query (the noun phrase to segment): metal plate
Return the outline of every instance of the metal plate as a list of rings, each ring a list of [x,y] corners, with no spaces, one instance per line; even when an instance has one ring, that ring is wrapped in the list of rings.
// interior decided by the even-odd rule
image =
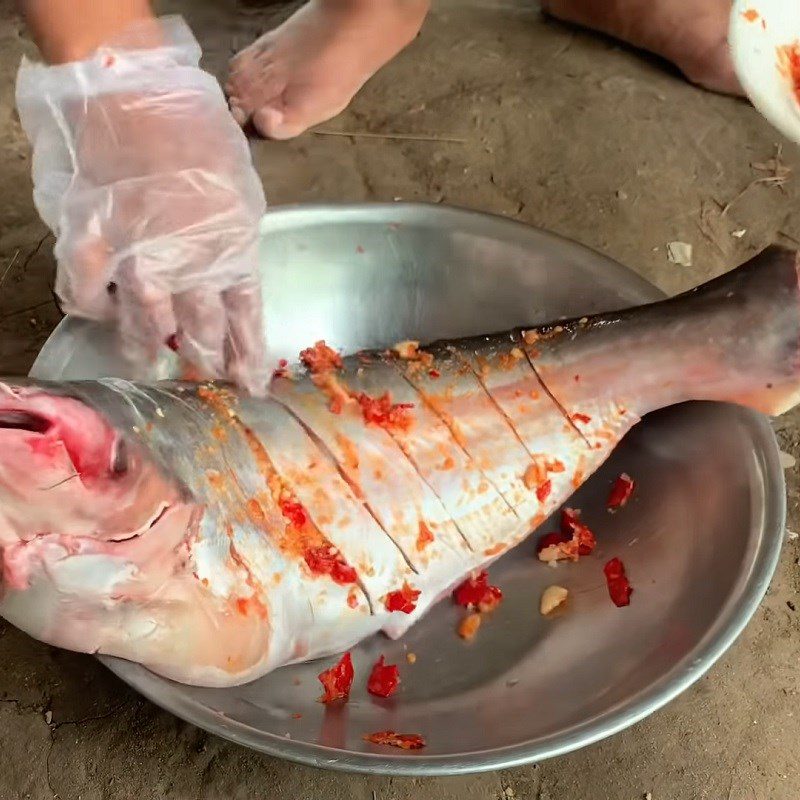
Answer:
[[[757,608],[776,566],[782,541],[785,512],[784,484],[774,437],[765,418],[722,405],[690,404],[651,416],[628,436],[607,465],[581,489],[570,504],[581,508],[600,539],[595,556],[553,571],[535,560],[533,539],[506,556],[491,571],[507,598],[469,646],[456,637],[457,610],[444,601],[399,643],[376,636],[353,651],[358,680],[348,705],[330,710],[317,703],[319,663],[282,669],[250,685],[230,690],[197,689],[171,683],[132,663],[103,659],[118,676],[165,709],[216,734],[261,751],[313,765],[353,771],[401,774],[452,774],[511,766],[565,753],[623,729],[662,706],[702,675],[731,644]],[[659,291],[620,265],[575,244],[505,219],[440,206],[397,205],[287,207],[268,213],[263,224],[268,334],[279,355],[291,355],[319,337],[345,349],[484,332],[655,300]],[[90,377],[119,371],[109,332],[75,320],[64,320],[43,350],[32,371],[41,378]],[[402,667],[403,689],[391,700],[370,699],[364,689],[367,670],[380,652]],[[600,565],[611,556],[623,557],[635,590],[631,606],[618,610],[608,599]],[[387,729],[425,734],[429,744],[422,754],[375,750],[361,740],[364,733]],[[602,507],[611,480],[624,469],[638,480],[637,494],[624,513],[609,516]],[[537,610],[541,590],[555,580],[572,590],[571,609],[556,619],[544,620]]]

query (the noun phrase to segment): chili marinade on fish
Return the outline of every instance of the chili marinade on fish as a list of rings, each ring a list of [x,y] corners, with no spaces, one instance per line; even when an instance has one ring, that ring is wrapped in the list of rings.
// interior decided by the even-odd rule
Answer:
[[[180,682],[223,687],[250,681],[282,665],[340,652],[379,630],[398,638],[469,573],[493,561],[528,536],[596,470],[628,430],[651,410],[688,400],[733,401],[770,414],[781,414],[799,400],[800,297],[797,253],[772,247],[738,269],[687,294],[657,304],[552,325],[417,347],[414,343],[342,359],[321,344],[303,353],[306,368],[276,376],[267,399],[252,399],[220,386],[179,384],[142,385],[115,379],[57,384],[12,379],[0,382],[0,615],[30,634],[56,646],[131,659]]]

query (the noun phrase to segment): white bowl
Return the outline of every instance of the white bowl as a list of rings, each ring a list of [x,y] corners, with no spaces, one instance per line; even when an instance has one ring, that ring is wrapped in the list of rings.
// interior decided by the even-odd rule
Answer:
[[[735,0],[731,13],[729,39],[735,70],[742,86],[755,108],[784,135],[796,142],[800,142],[800,69],[793,76],[789,64],[789,54],[794,47],[800,59],[800,0]]]

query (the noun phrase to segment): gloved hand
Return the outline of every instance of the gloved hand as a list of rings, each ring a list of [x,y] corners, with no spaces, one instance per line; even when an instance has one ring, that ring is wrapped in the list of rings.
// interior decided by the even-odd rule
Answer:
[[[180,17],[141,23],[82,61],[55,66],[22,64],[17,80],[17,103],[22,124],[33,146],[34,201],[42,218],[56,235],[57,291],[67,312],[97,320],[115,320],[125,354],[136,368],[137,377],[145,377],[163,345],[174,347],[206,377],[229,377],[256,394],[266,389],[267,377],[257,246],[258,224],[266,206],[261,183],[253,167],[247,141],[231,116],[217,80],[199,68],[200,48]]]

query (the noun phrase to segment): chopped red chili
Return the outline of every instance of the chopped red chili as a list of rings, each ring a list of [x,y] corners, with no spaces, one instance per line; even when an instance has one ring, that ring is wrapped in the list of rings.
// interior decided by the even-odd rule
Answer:
[[[540,553],[545,549],[552,546],[556,546],[571,541],[571,535],[567,535],[557,532],[551,532],[541,536],[537,544],[536,553]]]
[[[626,505],[634,490],[635,486],[635,482],[626,473],[622,473],[616,480],[612,488],[608,497],[606,507],[612,513]]]
[[[408,430],[414,420],[409,412],[414,406],[410,403],[392,404],[391,395],[387,392],[379,398],[374,398],[364,393],[357,394],[356,399],[361,408],[363,417],[367,424],[373,424],[387,429]]]
[[[166,346],[172,351],[177,352],[179,348],[179,342],[177,333],[171,333],[167,338],[165,342]]]
[[[328,575],[336,584],[345,585],[357,582],[357,574],[354,568],[350,566],[335,547],[328,545],[323,545],[318,547],[308,548],[304,554],[304,559],[310,570],[317,575]]]
[[[318,677],[323,686],[324,692],[319,702],[329,703],[342,699],[348,699],[354,676],[354,672],[350,652],[344,654],[338,663],[331,668],[320,673]]]
[[[438,370],[434,369],[430,369],[428,372],[429,377],[433,379],[438,379],[441,375],[441,374]]]
[[[283,499],[279,501],[279,505],[284,518],[292,524],[296,529],[301,529],[308,523],[308,518],[306,510],[300,503],[295,501]]]
[[[580,525],[576,530],[576,535],[579,553],[581,556],[589,555],[595,549],[596,543],[596,538],[594,534],[589,528],[584,525]]]
[[[577,413],[572,415],[571,419],[576,422],[579,422],[583,424],[587,424],[591,421],[591,417],[585,414],[581,413]]]
[[[580,511],[576,509],[564,508],[561,513],[560,524],[560,529],[563,534],[571,537],[574,531],[575,526],[580,524]]]
[[[367,683],[367,689],[370,694],[383,698],[387,698],[395,693],[400,683],[399,668],[395,665],[386,665],[384,656],[382,654],[378,661],[374,664]]]
[[[324,340],[319,340],[313,347],[302,350],[299,357],[312,374],[318,374],[342,368],[343,364],[341,355],[328,346]]]
[[[589,555],[594,549],[596,545],[596,538],[592,531],[585,524],[580,521],[580,511],[575,509],[566,508],[562,510],[561,521],[561,529],[562,533],[571,535],[573,543],[577,545],[579,555]]]
[[[391,612],[397,611],[408,614],[412,613],[416,607],[416,602],[422,592],[414,589],[406,582],[400,590],[392,592],[386,595],[384,602],[386,609]]]
[[[453,597],[455,603],[464,607],[476,608],[481,611],[490,611],[497,607],[502,600],[503,595],[499,587],[488,584],[488,573],[484,570],[474,576],[471,576],[464,581],[454,590]]]
[[[539,502],[544,502],[551,493],[552,489],[552,481],[549,479],[539,485],[536,490],[536,495]]]
[[[618,558],[613,558],[605,564],[603,568],[607,583],[609,594],[612,601],[616,606],[621,607],[629,605],[631,595],[633,590],[627,578],[623,562]]]
[[[378,745],[392,746],[406,750],[414,750],[424,748],[426,745],[425,739],[420,735],[416,734],[399,734],[390,730],[364,735],[364,740],[370,743]]]
[[[557,548],[556,552],[547,553],[539,558],[548,561],[567,559],[577,560],[579,556],[589,555],[594,549],[596,545],[596,539],[592,531],[580,521],[580,510],[565,508],[561,512],[560,531],[546,534],[541,537],[537,545],[537,555],[551,547]]]

